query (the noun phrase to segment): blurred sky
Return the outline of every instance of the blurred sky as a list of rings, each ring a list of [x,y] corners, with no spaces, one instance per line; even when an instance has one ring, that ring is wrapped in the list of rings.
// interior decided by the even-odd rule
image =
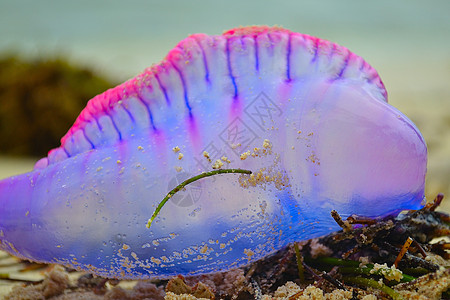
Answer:
[[[140,72],[146,67],[161,60],[177,42],[192,33],[220,34],[225,30],[241,25],[276,24],[292,30],[324,38],[345,46],[363,57],[383,74],[385,68],[395,69],[418,61],[422,65],[427,63],[440,69],[442,57],[446,59],[446,68],[450,65],[450,0],[420,1],[416,0],[338,1],[301,1],[297,0],[281,1],[152,1],[146,0],[124,1],[113,0],[103,1],[79,0],[75,1],[25,0],[8,1],[0,0],[0,52],[8,50],[30,56],[47,56],[51,54],[62,54],[75,61],[94,66],[98,70],[120,80],[125,80]],[[410,66],[404,72],[413,72],[414,68]]]
[[[187,1],[111,0],[105,1],[79,0],[75,1],[25,0],[6,1],[0,0],[0,54],[8,52],[30,57],[48,57],[52,55],[60,55],[74,62],[88,66],[114,79],[123,81],[139,73],[152,64],[159,62],[176,43],[188,35],[194,33],[220,34],[225,30],[242,25],[280,25],[291,30],[324,38],[345,46],[365,59],[377,69],[387,88],[390,102],[404,112],[416,123],[430,145],[439,145],[430,150],[429,176],[433,176],[433,182],[443,182],[431,189],[442,191],[444,186],[450,191],[450,60],[450,0],[421,1],[417,0],[338,1],[334,0],[242,1]]]

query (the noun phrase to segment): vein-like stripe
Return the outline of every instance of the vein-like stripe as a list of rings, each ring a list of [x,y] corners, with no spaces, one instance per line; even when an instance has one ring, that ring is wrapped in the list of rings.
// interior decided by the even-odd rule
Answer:
[[[226,42],[226,50],[227,62],[228,72],[232,82],[232,84],[234,88],[234,98],[237,98],[238,92],[236,81],[234,76],[232,72],[232,70],[230,58],[230,51],[229,47],[230,39],[227,39]]]
[[[208,63],[207,61],[205,52],[199,41],[195,38],[192,39],[197,43],[197,44],[200,50],[201,50],[203,63],[204,63],[205,73],[205,79],[208,84],[210,83],[209,74],[209,70]]]
[[[171,62],[172,65],[178,74],[180,78],[183,88],[184,101],[187,108],[191,117],[192,114],[192,109],[189,102],[188,95],[187,87],[185,81],[184,77],[182,73],[176,65]]]

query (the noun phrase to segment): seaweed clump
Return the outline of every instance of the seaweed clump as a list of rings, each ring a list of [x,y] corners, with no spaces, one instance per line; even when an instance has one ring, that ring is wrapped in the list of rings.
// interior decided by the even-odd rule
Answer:
[[[352,216],[343,221],[335,210],[331,213],[343,230],[323,237],[299,243],[280,251],[267,261],[255,263],[252,278],[263,294],[273,295],[273,299],[373,299],[412,299],[449,299],[450,276],[449,245],[448,241],[433,242],[433,238],[448,237],[450,233],[450,220],[448,214],[434,211],[444,198],[440,193],[435,200],[419,210],[405,213],[398,216],[379,219],[369,219]],[[332,293],[340,293],[339,297]]]
[[[48,150],[59,146],[61,137],[66,133],[79,113],[86,105],[87,101],[96,95],[116,85],[116,83],[101,77],[88,68],[83,68],[72,65],[62,58],[50,59],[40,59],[32,61],[25,61],[16,56],[8,56],[0,59],[0,140],[8,142],[0,143],[0,153],[14,155],[45,156]]]

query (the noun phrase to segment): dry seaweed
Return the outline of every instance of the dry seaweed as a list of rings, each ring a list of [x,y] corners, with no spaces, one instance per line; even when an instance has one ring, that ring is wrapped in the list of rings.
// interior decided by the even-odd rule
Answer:
[[[448,289],[448,243],[429,244],[432,239],[443,236],[448,236],[450,229],[447,214],[434,211],[442,199],[442,195],[438,195],[434,201],[420,210],[407,212],[396,218],[390,217],[382,219],[369,219],[353,216],[343,221],[337,212],[333,212],[334,217],[344,230],[321,238],[300,243],[301,249],[296,255],[291,246],[264,260],[257,262],[252,268],[252,274],[251,278],[257,282],[265,294],[272,295],[282,285],[290,281],[295,283],[303,290],[311,284],[322,289],[325,294],[337,289],[352,291],[354,297],[362,297],[368,293],[362,289],[375,288],[382,295],[400,299],[402,295],[395,286],[402,282],[411,283],[421,280],[425,282],[439,278],[443,283],[440,292],[444,298],[449,296],[444,292]],[[405,241],[413,240],[407,251],[400,258],[399,254]],[[306,270],[305,279],[301,280],[299,273],[299,261],[303,261],[302,266]],[[429,299],[439,299],[435,289]],[[428,274],[437,274],[443,270],[447,270],[443,275],[433,277]],[[431,257],[441,257],[439,263]],[[398,270],[394,265],[397,258]],[[425,275],[419,279],[415,277]],[[399,285],[400,291],[403,286]]]

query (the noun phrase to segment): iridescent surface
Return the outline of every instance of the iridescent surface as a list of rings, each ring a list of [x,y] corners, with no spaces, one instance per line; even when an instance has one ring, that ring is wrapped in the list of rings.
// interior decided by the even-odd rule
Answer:
[[[409,119],[386,102],[386,91],[375,70],[362,59],[345,48],[327,41],[277,28],[252,27],[232,30],[221,36],[194,35],[184,40],[170,52],[164,61],[131,80],[92,99],[63,139],[61,147],[50,151],[48,157],[39,161],[33,172],[0,181],[0,225],[1,247],[15,255],[37,261],[63,263],[109,277],[132,278],[213,272],[246,264],[285,246],[290,242],[320,236],[339,229],[329,214],[333,208],[345,217],[351,214],[378,216],[396,213],[401,209],[417,209],[423,199],[426,167],[426,145],[419,131]],[[196,182],[174,196],[163,208],[149,230],[145,226],[155,207],[173,187],[187,178],[212,169],[223,163],[222,168],[239,168],[251,170],[254,176],[226,174],[206,178]]]

